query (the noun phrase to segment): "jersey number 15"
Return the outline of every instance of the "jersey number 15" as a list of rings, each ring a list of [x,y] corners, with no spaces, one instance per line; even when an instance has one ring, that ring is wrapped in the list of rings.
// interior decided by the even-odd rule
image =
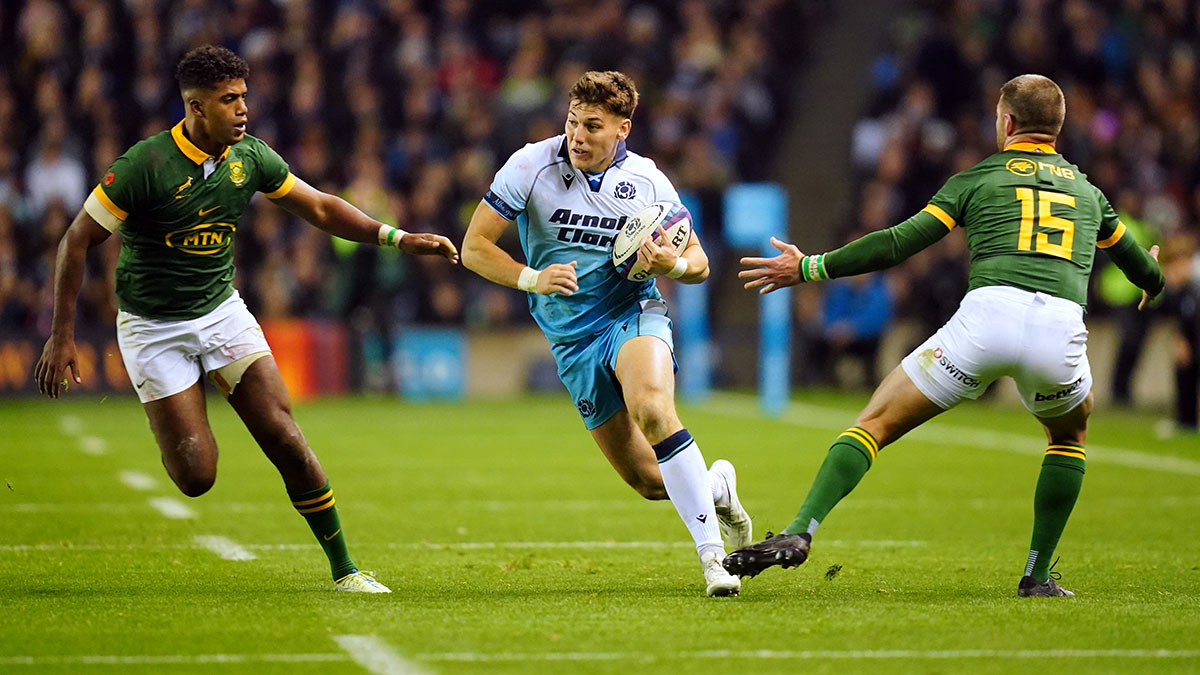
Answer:
[[[1016,188],[1016,196],[1021,205],[1021,217],[1018,250],[1032,251],[1071,260],[1075,221],[1051,215],[1052,204],[1060,204],[1074,208],[1076,203],[1074,196],[1049,191],[1041,191],[1028,188]],[[1050,231],[1061,231],[1061,243],[1050,242]]]

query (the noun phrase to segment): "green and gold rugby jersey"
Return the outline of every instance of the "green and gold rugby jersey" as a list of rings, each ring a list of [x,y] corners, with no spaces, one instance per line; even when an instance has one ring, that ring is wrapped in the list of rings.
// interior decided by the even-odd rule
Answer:
[[[116,293],[122,310],[141,316],[162,320],[186,320],[205,315],[233,294],[233,243],[238,221],[255,191],[274,199],[285,196],[296,182],[285,161],[264,142],[248,134],[219,157],[209,157],[186,137],[182,121],[173,128],[139,142],[114,162],[84,204],[88,213],[104,227],[121,233],[122,245],[116,269]]]
[[[921,212],[899,225],[866,236],[824,256],[808,256],[801,265],[804,278],[847,276],[891,266],[940,239],[956,226],[965,228],[970,257],[969,289],[991,286],[1008,286],[1032,292],[1042,292],[1086,305],[1087,286],[1097,248],[1105,249],[1130,280],[1153,295],[1163,289],[1163,278],[1157,263],[1131,237],[1103,194],[1086,180],[1084,173],[1056,153],[1052,144],[1016,143],[951,178]]]

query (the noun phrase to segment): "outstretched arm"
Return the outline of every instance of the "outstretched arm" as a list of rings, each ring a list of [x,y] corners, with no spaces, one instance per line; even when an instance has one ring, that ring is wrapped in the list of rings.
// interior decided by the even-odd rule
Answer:
[[[449,239],[441,235],[421,233],[408,233],[375,220],[341,198],[315,189],[297,178],[293,187],[284,195],[274,200],[283,208],[331,234],[352,241],[364,243],[377,243],[382,246],[392,246],[406,253],[416,255],[440,255],[454,263],[458,263],[458,251]]]
[[[1154,245],[1147,251],[1141,247],[1133,236],[1120,236],[1124,231],[1118,231],[1118,240],[1105,246],[1105,242],[1098,242],[1098,245],[1122,271],[1128,279],[1143,291],[1138,310],[1142,310],[1164,290],[1165,278],[1157,262],[1159,247]]]
[[[551,264],[541,271],[523,265],[515,260],[496,243],[511,223],[485,202],[481,200],[473,215],[463,242],[463,265],[490,281],[513,288],[540,294],[558,293],[569,296],[579,289],[575,269],[577,262]]]
[[[868,234],[826,254],[805,255],[796,247],[772,237],[771,242],[782,253],[772,258],[745,257],[740,260],[743,265],[753,268],[739,272],[739,278],[746,280],[744,287],[748,290],[758,289],[763,294],[804,281],[814,281],[861,274],[888,268],[895,265],[944,237],[953,227],[927,209],[895,226]]]
[[[84,274],[87,251],[106,240],[112,233],[102,226],[85,210],[81,209],[61,240],[57,251],[54,281],[54,303],[51,333],[44,347],[42,355],[35,367],[34,375],[40,392],[56,399],[66,390],[68,369],[75,384],[82,381],[78,368],[74,335],[74,324],[76,305]]]

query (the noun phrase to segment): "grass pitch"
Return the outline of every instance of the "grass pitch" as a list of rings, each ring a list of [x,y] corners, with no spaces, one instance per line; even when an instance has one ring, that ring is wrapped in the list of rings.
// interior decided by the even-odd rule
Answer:
[[[330,400],[297,406],[297,417],[331,477],[353,555],[395,591],[386,597],[334,593],[324,558],[286,499],[278,476],[225,405],[214,400],[209,411],[222,453],[217,486],[197,501],[180,496],[167,479],[140,407],[133,398],[0,401],[0,672],[186,673],[616,673],[703,670],[739,672],[1004,672],[1048,669],[1084,672],[1194,672],[1200,669],[1200,446],[1195,437],[1153,440],[1154,416],[1101,409],[1094,418],[1084,490],[1059,549],[1064,585],[1080,595],[1071,600],[1023,600],[1014,595],[1028,549],[1033,489],[1045,444],[1034,422],[1022,411],[985,404],[965,404],[885,450],[857,490],[825,521],[806,565],[745,581],[740,598],[706,599],[695,553],[669,502],[645,503],[608,468],[565,396],[490,403],[414,405],[375,399]],[[807,393],[779,420],[762,419],[750,397],[727,395],[680,411],[708,460],[727,457],[738,467],[740,492],[760,534],[790,522],[833,436],[851,423],[863,396]]]

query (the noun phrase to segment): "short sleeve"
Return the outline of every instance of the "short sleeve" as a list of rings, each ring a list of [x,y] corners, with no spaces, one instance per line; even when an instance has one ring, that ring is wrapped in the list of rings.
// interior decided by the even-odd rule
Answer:
[[[536,174],[543,166],[537,165],[537,147],[533,144],[528,144],[512,155],[496,174],[484,200],[499,214],[507,220],[513,220],[525,210]]]
[[[130,213],[136,213],[144,204],[150,193],[148,174],[143,163],[135,162],[126,155],[122,155],[110,165],[100,182],[87,197],[84,204],[85,211],[104,228],[114,232],[129,218]]]
[[[963,204],[963,195],[968,181],[961,173],[952,176],[930,200],[922,212],[931,214],[949,230],[962,222]]]
[[[1123,239],[1127,234],[1127,228],[1116,213],[1107,199],[1103,194],[1099,194],[1101,220],[1097,235],[1097,248],[1104,249],[1110,248]]]
[[[270,199],[278,199],[285,196],[294,186],[296,178],[290,171],[288,164],[275,150],[265,143],[260,143],[258,155],[258,168],[261,175],[258,190]]]

